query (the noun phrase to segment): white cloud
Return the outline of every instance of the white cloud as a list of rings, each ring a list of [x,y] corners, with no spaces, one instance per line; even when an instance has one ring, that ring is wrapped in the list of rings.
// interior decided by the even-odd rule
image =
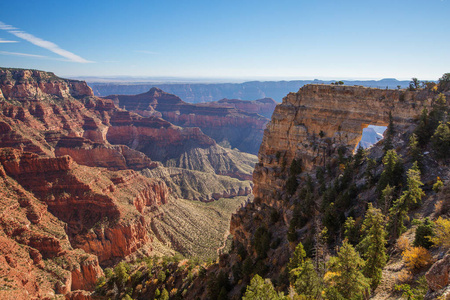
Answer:
[[[17,56],[35,58],[44,59],[60,61],[69,61],[69,60],[61,58],[57,58],[40,55],[24,53],[17,52],[1,51],[0,50],[0,55],[4,55]]]
[[[0,38],[0,43],[16,43],[19,41],[7,40]]]
[[[0,54],[6,55],[21,56],[26,57],[43,58],[48,58],[48,57],[40,55],[30,54],[14,52],[0,51]]]
[[[14,27],[10,25],[5,24],[0,21],[0,29],[2,29],[39,47],[46,49],[59,55],[65,58],[70,61],[74,62],[83,63],[91,63],[91,62],[73,53],[68,51],[61,48],[57,45],[53,43],[34,36],[31,34],[21,31]]]

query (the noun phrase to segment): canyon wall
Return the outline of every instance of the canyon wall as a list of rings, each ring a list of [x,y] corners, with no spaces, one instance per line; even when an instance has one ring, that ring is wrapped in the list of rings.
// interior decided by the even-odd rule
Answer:
[[[198,104],[192,104],[182,101],[179,97],[165,92],[157,88],[152,88],[146,93],[135,95],[112,95],[105,97],[112,100],[120,107],[124,107],[128,110],[139,114],[146,117],[161,117],[169,122],[179,126],[185,127],[185,131],[190,127],[197,127],[201,129],[203,133],[209,136],[219,143],[224,141],[233,147],[245,152],[256,154],[260,143],[262,139],[263,131],[269,119],[257,114],[262,113],[267,116],[271,114],[276,103],[271,99],[264,99],[253,101],[231,100],[225,99],[217,102]]]

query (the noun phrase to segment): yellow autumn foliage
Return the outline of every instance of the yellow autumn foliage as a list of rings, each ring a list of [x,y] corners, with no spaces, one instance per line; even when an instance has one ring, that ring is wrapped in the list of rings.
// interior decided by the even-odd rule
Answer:
[[[431,255],[428,250],[422,247],[410,247],[412,248],[407,248],[403,253],[403,259],[408,269],[412,271],[414,270],[418,270],[432,263],[432,259]]]
[[[446,248],[450,248],[450,220],[440,217],[435,221],[434,226],[434,236],[427,236],[427,237],[431,242],[437,246],[441,246]]]

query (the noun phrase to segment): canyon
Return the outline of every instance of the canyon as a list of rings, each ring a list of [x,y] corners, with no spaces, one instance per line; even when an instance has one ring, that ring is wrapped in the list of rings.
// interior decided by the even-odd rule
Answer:
[[[369,203],[378,204],[376,181],[383,171],[384,139],[358,158],[354,154],[364,128],[370,125],[395,125],[391,146],[402,158],[406,169],[414,165],[408,142],[424,110],[433,111],[441,95],[435,90],[384,89],[341,85],[309,84],[286,96],[278,106],[272,99],[253,100],[225,99],[209,103],[191,104],[158,88],[136,95],[113,95],[98,98],[85,82],[58,78],[54,73],[32,70],[0,68],[0,199],[2,207],[0,218],[0,275],[3,279],[0,298],[52,298],[62,294],[68,299],[122,298],[126,293],[138,299],[152,298],[159,290],[170,288],[171,297],[217,299],[219,292],[211,294],[220,278],[227,280],[219,294],[239,299],[254,273],[270,279],[279,291],[287,292],[289,288],[288,262],[298,242],[303,242],[307,254],[326,261],[342,241],[343,222],[351,215],[360,223]],[[437,218],[438,208],[448,205],[450,170],[445,160],[438,159],[429,144],[423,150],[422,178],[425,192],[423,207],[411,211],[410,216]],[[448,269],[448,257],[441,248],[433,252],[436,261],[425,275],[432,293],[441,293],[449,278],[438,275]],[[117,275],[97,281],[108,274],[102,268],[112,267],[124,261],[130,278],[117,285]],[[388,298],[397,293],[383,283],[382,288],[374,291],[375,297]],[[437,177],[443,180],[445,188],[437,194],[433,187]],[[390,246],[393,262],[400,263],[394,240]],[[391,266],[382,272],[396,277],[400,268]],[[217,259],[216,261],[193,263],[196,259]],[[408,223],[410,240],[415,229]],[[321,242],[323,231],[327,236],[328,242]],[[167,280],[155,272],[161,268]],[[179,253],[187,258],[178,260]],[[442,95],[450,97],[448,89]]]
[[[77,289],[93,290],[97,279],[104,275],[101,266],[111,266],[124,259],[153,254],[172,254],[179,250],[186,255],[216,255],[216,250],[222,243],[231,211],[240,205],[252,192],[251,175],[257,157],[237,150],[223,148],[198,128],[177,126],[155,115],[142,116],[117,107],[113,101],[96,97],[85,82],[60,78],[52,73],[34,70],[0,68],[0,169],[3,199],[1,249],[2,271],[8,282],[1,292],[1,297],[10,297],[18,290],[22,291],[18,299],[54,297],[55,294],[68,294]],[[183,229],[195,231],[201,230],[210,234],[211,242],[192,240],[181,242],[186,236],[163,233],[171,231],[179,232],[178,224],[171,222],[182,215],[191,221]],[[209,209],[203,206],[212,201],[231,201],[230,211],[217,218],[213,214],[223,212],[219,205]],[[193,205],[188,202],[197,200],[198,204]]]
[[[251,101],[247,101],[234,99],[223,99],[219,101],[199,104],[192,104],[185,102],[175,95],[167,93],[160,89],[156,88],[151,88],[148,92],[136,95],[111,95],[104,97],[111,100],[118,106],[145,117],[152,116],[160,117],[173,124],[186,128],[199,128],[204,133],[219,143],[227,143],[233,148],[237,148],[241,151],[256,154],[262,140],[263,132],[275,107],[276,103],[273,99],[263,99]]]

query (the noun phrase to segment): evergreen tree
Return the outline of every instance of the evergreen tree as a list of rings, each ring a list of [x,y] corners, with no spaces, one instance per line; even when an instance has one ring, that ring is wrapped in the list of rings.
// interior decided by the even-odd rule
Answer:
[[[431,132],[432,132],[437,128],[441,121],[442,122],[446,122],[447,115],[448,111],[448,108],[446,103],[446,99],[445,95],[441,93],[442,94],[439,94],[433,105],[433,107],[429,114],[429,124]]]
[[[243,300],[287,300],[288,298],[284,296],[281,292],[279,293],[276,292],[269,278],[265,280],[258,275],[255,275],[250,282],[242,299]]]
[[[126,282],[127,281],[129,276],[127,267],[125,262],[120,262],[119,265],[118,263],[114,269],[114,273],[117,280],[116,282],[120,285],[118,286],[123,286]]]
[[[411,156],[413,161],[417,161],[420,170],[421,168],[422,170],[422,157],[421,150],[419,147],[419,143],[417,135],[414,132],[410,137],[408,147],[409,145],[409,152]]]
[[[352,246],[355,246],[357,243],[358,245],[359,235],[358,228],[357,228],[355,220],[354,221],[353,217],[348,217],[345,222],[344,225],[344,235],[345,237]]]
[[[388,184],[382,192],[380,202],[380,207],[384,208],[383,209],[383,214],[387,214],[388,213],[391,206],[394,195],[395,189]]]
[[[419,203],[420,203],[421,199],[425,194],[420,187],[424,184],[420,180],[420,172],[417,165],[416,161],[407,173],[407,188],[403,193],[400,198],[395,201],[393,206],[390,210],[389,226],[392,234],[391,237],[395,239],[396,238],[403,233],[406,229],[404,222],[407,218],[407,214],[410,207],[414,206]]]
[[[383,190],[384,190],[388,184],[392,187],[397,187],[402,183],[403,179],[403,164],[401,158],[394,149],[388,150],[383,158],[384,169],[381,175],[377,186],[377,190],[380,195]]]
[[[392,114],[393,113],[389,112],[389,122],[387,127],[386,134],[384,141],[384,146],[383,148],[385,152],[393,148],[392,141],[393,136],[395,133],[394,125],[393,120]]]
[[[428,217],[417,227],[415,234],[415,240],[414,238],[413,246],[418,247],[423,247],[427,249],[432,248],[430,247],[434,245],[433,244],[429,238],[430,237],[434,236],[433,223]]]
[[[434,149],[436,153],[438,158],[442,158],[445,159],[449,157],[450,157],[450,121],[446,124],[445,124],[441,122],[439,126],[438,126],[431,139],[432,140],[433,148]]]
[[[371,282],[371,286],[374,290],[379,283],[382,277],[382,270],[386,263],[387,259],[386,248],[386,244],[385,217],[381,212],[381,210],[373,207],[370,202],[366,213],[362,228],[362,232],[364,237],[358,246],[362,251],[362,255],[365,260],[365,265],[363,270],[366,277],[370,278]]]
[[[417,135],[419,146],[423,147],[427,144],[431,136],[433,131],[432,131],[429,120],[428,111],[426,108],[423,108],[420,116],[418,125],[415,130],[415,134]]]
[[[296,278],[293,272],[293,270],[297,270],[297,272],[303,268],[303,265],[305,261],[306,255],[303,245],[300,241],[299,243],[296,247],[292,256],[287,266],[291,283],[295,282]]]
[[[159,299],[164,300],[169,300],[169,294],[167,290],[167,289],[164,288],[163,291],[162,291]]]
[[[354,166],[356,167],[360,165],[364,160],[366,157],[366,152],[364,148],[360,146],[359,146],[354,156]]]
[[[362,270],[365,264],[363,260],[355,249],[345,240],[336,257],[331,257],[327,264],[329,271],[325,276],[330,285],[326,292],[331,299],[362,299],[368,291],[369,286],[369,280],[363,275]]]
[[[322,279],[320,278],[315,270],[314,266],[310,259],[307,259],[303,265],[303,266],[299,271],[293,270],[295,274],[296,280],[293,285],[294,285],[295,292],[299,295],[303,297],[302,299],[319,299],[321,295],[323,286]]]

